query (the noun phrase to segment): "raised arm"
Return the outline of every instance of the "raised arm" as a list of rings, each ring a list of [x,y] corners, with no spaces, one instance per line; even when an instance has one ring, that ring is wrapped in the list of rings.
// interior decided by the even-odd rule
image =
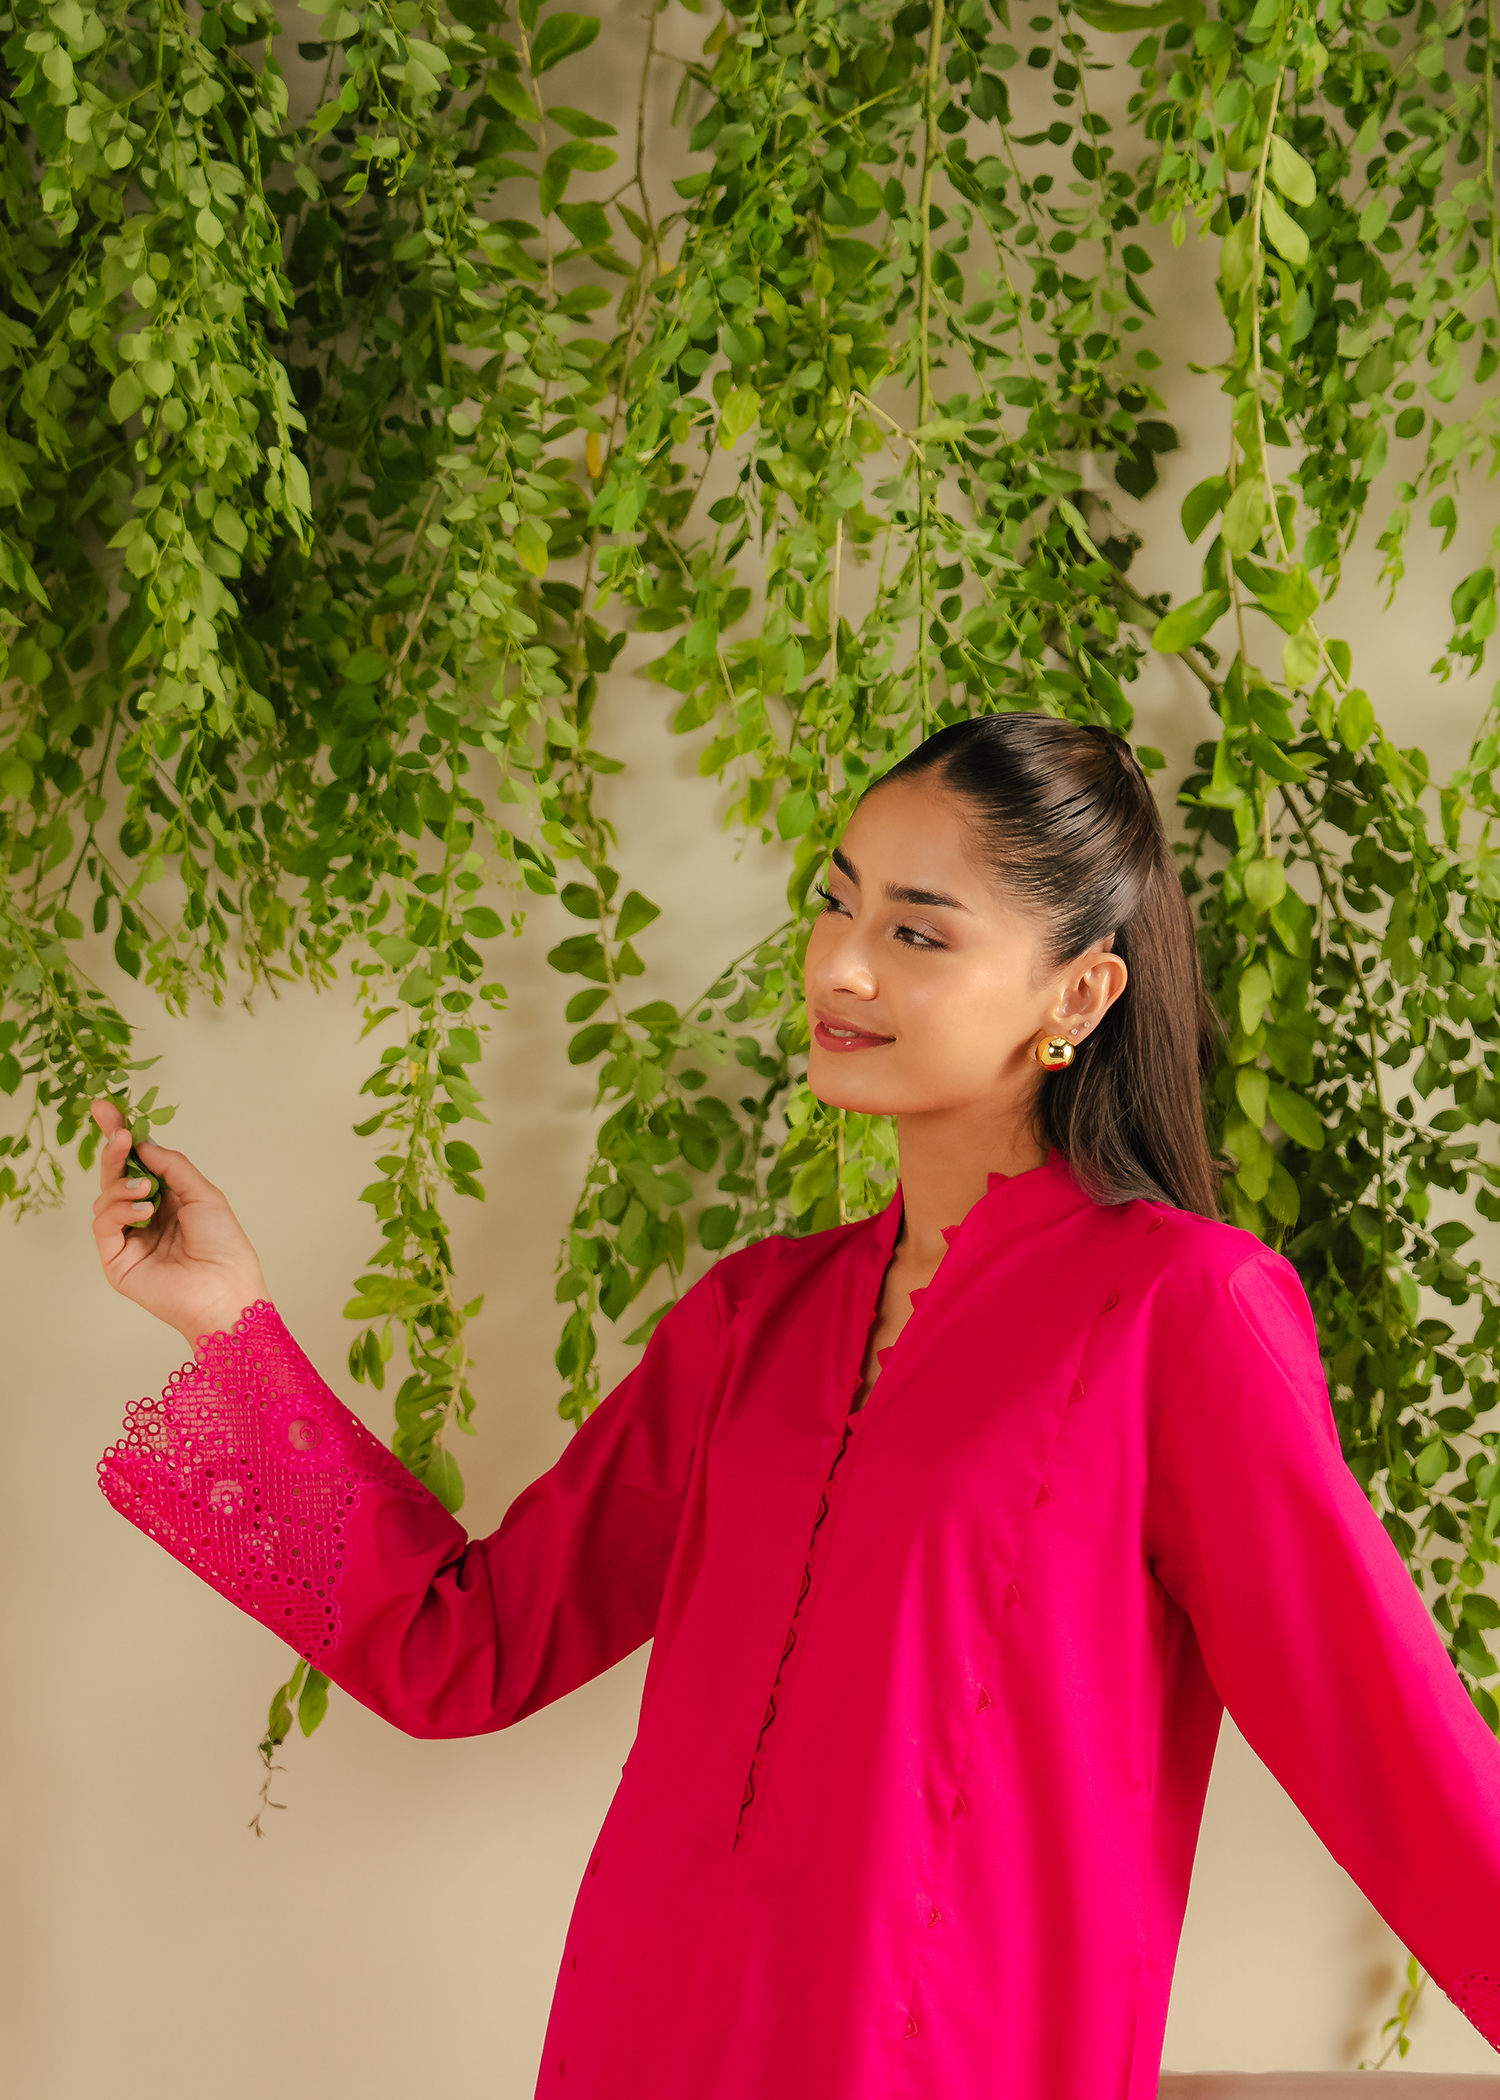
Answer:
[[[1245,1737],[1387,1922],[1492,2045],[1500,2049],[1500,1747],[1467,1695],[1410,1575],[1342,1459],[1307,1301],[1291,1265],[1268,1253],[1252,1257],[1230,1277],[1188,1346],[1172,1383],[1155,1453],[1151,1536],[1154,1572],[1191,1619],[1214,1684]]]
[[[474,1540],[329,1391],[267,1301],[243,1305],[253,1257],[222,1197],[181,1156],[156,1147],[143,1157],[164,1182],[163,1210],[138,1243],[122,1234],[132,1215],[121,1141],[107,1150],[95,1228],[108,1274],[112,1255],[136,1300],[190,1330],[195,1305],[232,1308],[230,1329],[205,1336],[159,1400],[139,1401],[99,1468],[110,1503],[167,1550],[372,1709],[414,1735],[462,1736],[505,1726],[595,1675],[650,1638],[715,1377],[722,1291],[711,1273],[660,1324],[642,1361],[576,1434],[554,1468],[521,1494],[491,1537]],[[194,1270],[194,1232],[223,1256]]]

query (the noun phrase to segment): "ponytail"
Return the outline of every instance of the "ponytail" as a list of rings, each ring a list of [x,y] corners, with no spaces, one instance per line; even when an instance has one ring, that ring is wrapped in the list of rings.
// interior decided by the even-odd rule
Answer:
[[[1204,987],[1190,910],[1148,782],[1126,744],[1110,732],[1035,713],[978,716],[935,733],[870,789],[927,774],[964,803],[981,852],[997,882],[1048,927],[1048,967],[1065,962],[1108,938],[1128,967],[1128,985],[1067,1068],[1047,1075],[1037,1100],[1037,1134],[1060,1152],[1095,1200],[1113,1204],[1144,1197],[1213,1218],[1218,1215],[1218,1172],[1211,1158],[1203,1119],[1202,1084],[1213,1063],[1218,1033]]]

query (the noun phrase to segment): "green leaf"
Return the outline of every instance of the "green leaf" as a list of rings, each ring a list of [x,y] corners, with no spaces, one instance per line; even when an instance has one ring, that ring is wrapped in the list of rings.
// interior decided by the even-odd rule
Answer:
[[[461,915],[461,923],[466,934],[475,939],[490,940],[499,937],[505,930],[505,924],[501,916],[490,907],[480,906],[471,906],[464,909]]]
[[[310,1666],[297,1703],[297,1723],[304,1737],[311,1737],[326,1714],[330,1681],[324,1674]]]
[[[1311,253],[1308,235],[1286,212],[1268,190],[1262,198],[1263,225],[1268,239],[1280,255],[1296,269],[1305,266]]]
[[[1269,521],[1270,511],[1264,487],[1258,476],[1246,474],[1240,480],[1225,506],[1223,533],[1224,546],[1231,556],[1248,555],[1260,539]]]
[[[1222,282],[1231,293],[1240,289],[1248,283],[1251,274],[1252,258],[1251,240],[1252,226],[1248,213],[1229,229],[1221,242],[1219,275]]]
[[[1375,719],[1373,706],[1365,692],[1359,689],[1352,689],[1344,695],[1337,710],[1335,722],[1340,741],[1349,752],[1358,752],[1367,743],[1375,728]]]
[[[604,210],[597,203],[586,202],[573,204],[559,203],[555,208],[557,216],[579,245],[587,249],[598,249],[608,247],[611,237],[611,230]]]
[[[619,911],[614,930],[616,939],[621,941],[629,940],[660,916],[660,909],[637,891],[631,890],[624,899]]]
[[[1276,132],[1271,137],[1269,163],[1271,176],[1284,196],[1293,204],[1304,207],[1313,204],[1317,194],[1316,178],[1312,167],[1283,136]]]
[[[726,323],[720,331],[720,343],[726,357],[734,365],[746,365],[758,362],[762,355],[764,346],[760,331],[753,327]]]
[[[1240,1066],[1235,1075],[1235,1090],[1238,1103],[1250,1125],[1258,1131],[1267,1119],[1269,1092],[1268,1074],[1256,1066]]]
[[[1246,754],[1275,781],[1301,784],[1307,777],[1306,769],[1266,735],[1256,732],[1247,737],[1245,743]]]
[[[1187,0],[1146,0],[1146,4],[1126,4],[1126,0],[1074,0],[1073,10],[1090,26],[1105,32],[1135,35],[1148,28],[1164,26],[1181,18],[1188,13]]]
[[[1284,677],[1288,686],[1299,689],[1310,686],[1316,682],[1321,668],[1322,658],[1316,637],[1309,628],[1303,628],[1288,636],[1282,651]]]
[[[593,1023],[579,1030],[570,1040],[567,1053],[569,1063],[577,1066],[589,1063],[611,1046],[614,1036],[614,1025],[610,1023]]]
[[[1420,1453],[1413,1469],[1417,1479],[1424,1487],[1433,1487],[1451,1468],[1450,1454],[1443,1439],[1439,1436],[1426,1444]]]
[[[1272,1002],[1272,984],[1269,972],[1264,965],[1257,962],[1250,965],[1242,974],[1239,986],[1238,1001],[1241,1023],[1247,1034],[1253,1034]]]
[[[1251,862],[1244,872],[1244,886],[1246,894],[1258,910],[1267,911],[1281,899],[1287,887],[1284,865],[1278,858],[1261,858]]]
[[[737,1207],[731,1204],[709,1206],[700,1216],[698,1227],[700,1242],[709,1252],[720,1252],[734,1236],[738,1220]]]
[[[565,940],[549,951],[546,959],[550,966],[565,973],[581,974],[603,982],[605,978],[603,951],[599,938],[591,935],[578,935]]]
[[[1153,630],[1151,640],[1153,649],[1161,653],[1176,653],[1201,641],[1220,617],[1230,608],[1229,594],[1215,591],[1201,595],[1168,612]]]
[[[1228,478],[1222,475],[1212,477],[1197,484],[1184,499],[1181,508],[1181,520],[1184,532],[1190,543],[1195,542],[1211,519],[1223,508],[1230,492]]]
[[[110,411],[116,421],[123,424],[141,408],[145,398],[145,389],[137,370],[127,366],[111,384],[108,397]]]
[[[540,113],[517,76],[497,67],[488,73],[487,92],[496,103],[523,122],[536,122]]]
[[[599,34],[600,20],[596,17],[564,12],[548,15],[531,43],[531,70],[533,77],[539,77],[567,57],[589,46]]]
[[[1325,1130],[1322,1120],[1314,1106],[1303,1096],[1273,1081],[1269,1088],[1269,1107],[1271,1116],[1292,1141],[1309,1151],[1321,1151],[1325,1142]]]
[[[1236,575],[1249,588],[1260,607],[1289,633],[1296,633],[1319,607],[1319,595],[1304,566],[1296,563],[1286,570],[1273,569],[1241,557],[1234,563]]]
[[[544,165],[539,182],[538,207],[544,218],[557,208],[567,189],[573,170],[571,162],[562,151],[551,154]]]
[[[452,1515],[457,1515],[462,1508],[465,1497],[464,1483],[459,1466],[450,1453],[440,1445],[435,1445],[417,1475],[440,1504]]]
[[[549,158],[549,165],[554,162],[574,170],[589,172],[600,172],[614,165],[619,157],[614,150],[597,144],[581,141],[569,141],[558,147]]]
[[[527,516],[521,520],[516,528],[513,542],[515,553],[525,569],[537,577],[545,575],[549,561],[548,539],[536,523]]]
[[[760,396],[753,387],[743,385],[729,392],[723,405],[719,430],[719,446],[725,450],[731,450],[739,438],[758,423],[761,407]]]
[[[603,138],[617,135],[616,127],[585,112],[567,105],[553,105],[546,110],[547,119],[576,137],[584,138]]]
[[[216,537],[235,552],[243,552],[248,542],[248,533],[241,514],[226,502],[220,502],[215,509],[213,520],[213,529]]]

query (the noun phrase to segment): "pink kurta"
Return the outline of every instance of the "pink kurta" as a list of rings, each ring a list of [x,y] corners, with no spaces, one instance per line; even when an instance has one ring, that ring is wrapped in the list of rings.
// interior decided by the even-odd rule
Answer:
[[[1308,1307],[1292,1267],[1245,1234],[1149,1203],[1096,1206],[1058,1161],[991,1188],[961,1224],[861,1414],[848,1413],[900,1214],[900,1197],[878,1218],[802,1240],[773,1239],[721,1261],[663,1321],[641,1361],[487,1539],[472,1541],[330,1394],[266,1305],[211,1342],[158,1403],[141,1403],[101,1470],[112,1503],[367,1705],[414,1735],[457,1736],[508,1726],[655,1638],[637,1738],[585,1876],[567,1938],[537,2092],[584,2100],[1151,2100],[1220,1702],[1388,1922],[1491,2042],[1500,2047],[1500,1748],[1467,1697],[1405,1568],[1340,1456]]]

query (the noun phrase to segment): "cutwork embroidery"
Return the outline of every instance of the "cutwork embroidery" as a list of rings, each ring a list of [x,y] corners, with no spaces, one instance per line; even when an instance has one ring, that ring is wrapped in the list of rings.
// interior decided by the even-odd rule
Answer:
[[[337,1646],[340,1623],[337,1592],[343,1571],[347,1522],[367,1485],[378,1485],[417,1502],[429,1493],[330,1392],[266,1300],[245,1311],[231,1333],[204,1338],[199,1359],[174,1373],[161,1399],[141,1399],[128,1409],[121,1439],[99,1461],[100,1485],[113,1507],[214,1588],[314,1662]]]

